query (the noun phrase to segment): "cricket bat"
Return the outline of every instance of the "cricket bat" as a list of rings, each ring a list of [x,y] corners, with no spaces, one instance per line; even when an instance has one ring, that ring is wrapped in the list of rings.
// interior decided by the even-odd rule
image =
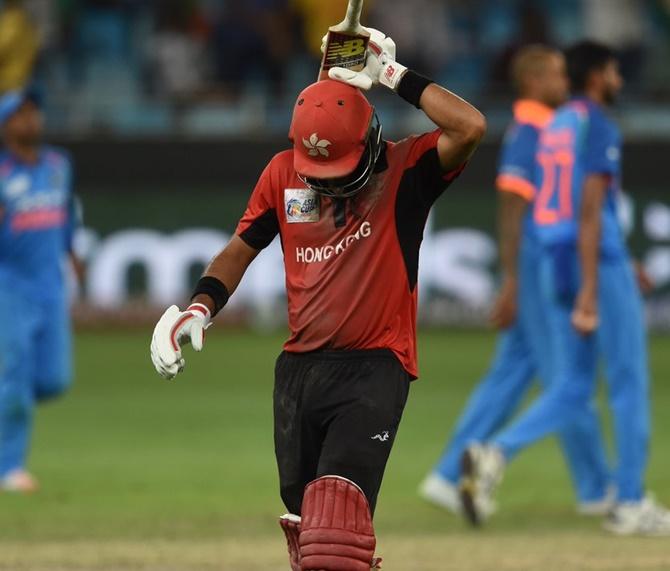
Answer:
[[[360,71],[365,67],[368,43],[371,35],[361,25],[360,21],[364,0],[349,0],[346,16],[342,22],[329,29],[319,75],[319,80],[327,79],[329,70],[334,67],[342,67],[356,71]]]

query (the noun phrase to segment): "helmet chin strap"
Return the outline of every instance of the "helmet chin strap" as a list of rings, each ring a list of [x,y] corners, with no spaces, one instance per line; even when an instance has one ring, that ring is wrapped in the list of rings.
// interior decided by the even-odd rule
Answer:
[[[298,175],[299,179],[310,189],[325,197],[332,198],[349,198],[360,192],[369,182],[382,149],[382,127],[375,113],[371,126],[366,149],[362,156],[359,164],[352,174],[342,178],[334,179],[319,179]]]

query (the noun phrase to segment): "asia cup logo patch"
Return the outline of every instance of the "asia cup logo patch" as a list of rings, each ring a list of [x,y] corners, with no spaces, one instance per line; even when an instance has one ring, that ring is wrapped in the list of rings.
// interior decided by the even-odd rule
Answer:
[[[318,196],[314,191],[307,189],[285,189],[284,196],[286,218],[288,223],[309,223],[318,222],[320,217],[320,204]]]

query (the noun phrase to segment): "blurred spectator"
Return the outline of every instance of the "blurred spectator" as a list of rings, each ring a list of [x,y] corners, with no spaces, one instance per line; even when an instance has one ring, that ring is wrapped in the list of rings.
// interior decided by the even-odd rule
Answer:
[[[647,3],[639,0],[585,0],[584,7],[584,29],[586,37],[605,43],[619,52],[622,72],[626,80],[637,79],[642,71],[647,33]]]
[[[491,76],[493,82],[507,93],[511,94],[509,76],[511,62],[520,49],[526,46],[535,44],[544,45],[551,45],[552,41],[547,12],[541,9],[535,0],[518,0],[513,18],[516,27],[511,35],[511,40],[502,50],[500,45],[497,51],[498,55],[492,59]]]
[[[652,13],[654,20],[658,25],[664,36],[665,44],[670,46],[670,0],[656,0],[653,7],[654,9]]]
[[[59,27],[58,10],[58,3],[53,0],[24,0],[23,3],[25,9],[30,16],[37,30],[40,47],[42,52],[47,49],[54,47],[58,44],[60,31]]]
[[[648,89],[649,94],[658,98],[661,102],[666,103],[670,94],[670,66],[667,64],[670,59],[670,0],[654,0],[652,8],[652,20],[656,26],[658,41],[650,46],[650,52],[653,57],[649,57],[647,69],[653,79],[649,82]]]
[[[398,46],[400,62],[431,76],[440,71],[453,53],[451,28],[447,4],[442,0],[414,0],[410,2],[403,0],[384,0],[375,4],[371,10],[370,19],[372,27],[378,28],[392,38]]]
[[[289,64],[293,46],[292,37],[291,14],[286,0],[245,0],[245,2],[235,2],[228,3],[214,31],[212,42],[216,74],[216,80],[221,83],[229,94],[237,95],[246,80],[255,79],[257,84],[267,80],[273,96],[282,95],[286,69]]]
[[[84,125],[98,124],[117,124],[121,116],[131,125],[142,112],[147,90],[178,105],[154,106],[156,125],[173,124],[159,118],[159,109],[185,111],[205,98],[239,100],[240,95],[257,95],[249,101],[277,110],[315,74],[322,38],[329,27],[343,20],[348,0],[89,0],[0,0],[0,92],[36,79],[50,92],[50,101],[64,111],[49,116],[58,117],[67,125],[75,117]],[[362,24],[381,29],[397,42],[400,61],[446,83],[469,97],[484,97],[493,103],[506,95],[508,61],[519,47],[530,43],[556,43],[562,47],[587,36],[610,44],[622,52],[622,69],[632,85],[631,96],[662,99],[670,88],[670,0],[421,0],[366,0]],[[394,105],[381,94],[381,107]],[[270,119],[283,120],[279,113]]]
[[[60,8],[63,30],[64,47],[68,55],[69,78],[74,83],[96,83],[107,76],[111,77],[111,71],[117,73],[119,68],[133,65],[132,56],[136,55],[130,51],[130,18],[127,12],[129,5],[122,0],[61,0]]]
[[[156,33],[148,42],[148,60],[150,65],[153,88],[160,96],[172,99],[184,100],[201,92],[204,88],[205,83],[206,63],[204,42],[207,36],[207,30],[198,16],[194,3],[175,0],[162,2],[158,11]]]
[[[129,35],[128,23],[125,17],[125,11],[126,3],[122,0],[84,0],[80,25],[80,35],[81,47],[86,51],[87,55],[92,55],[109,62],[122,60],[127,54]]]
[[[302,22],[303,41],[310,55],[317,59],[321,59],[321,46],[323,37],[331,26],[336,25],[344,19],[347,10],[348,0],[292,0],[292,5]],[[364,11],[362,19],[363,23],[367,23],[365,18],[370,7],[375,5],[372,0],[368,0],[364,5]],[[383,4],[397,4],[389,0],[383,0]],[[400,25],[407,24],[400,19]],[[401,6],[406,3],[400,2]]]
[[[0,13],[0,93],[21,88],[30,82],[32,74],[39,50],[38,32],[28,13],[20,0],[5,0]]]
[[[655,0],[655,6],[658,12],[662,14],[667,24],[670,19],[670,0]]]

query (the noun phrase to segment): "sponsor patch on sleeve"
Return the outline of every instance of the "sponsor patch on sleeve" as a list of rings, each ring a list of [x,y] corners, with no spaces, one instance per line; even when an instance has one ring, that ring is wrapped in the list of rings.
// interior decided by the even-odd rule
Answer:
[[[307,189],[285,189],[284,194],[285,209],[286,219],[288,223],[309,223],[318,222],[320,217],[320,203],[318,195],[314,191]]]

